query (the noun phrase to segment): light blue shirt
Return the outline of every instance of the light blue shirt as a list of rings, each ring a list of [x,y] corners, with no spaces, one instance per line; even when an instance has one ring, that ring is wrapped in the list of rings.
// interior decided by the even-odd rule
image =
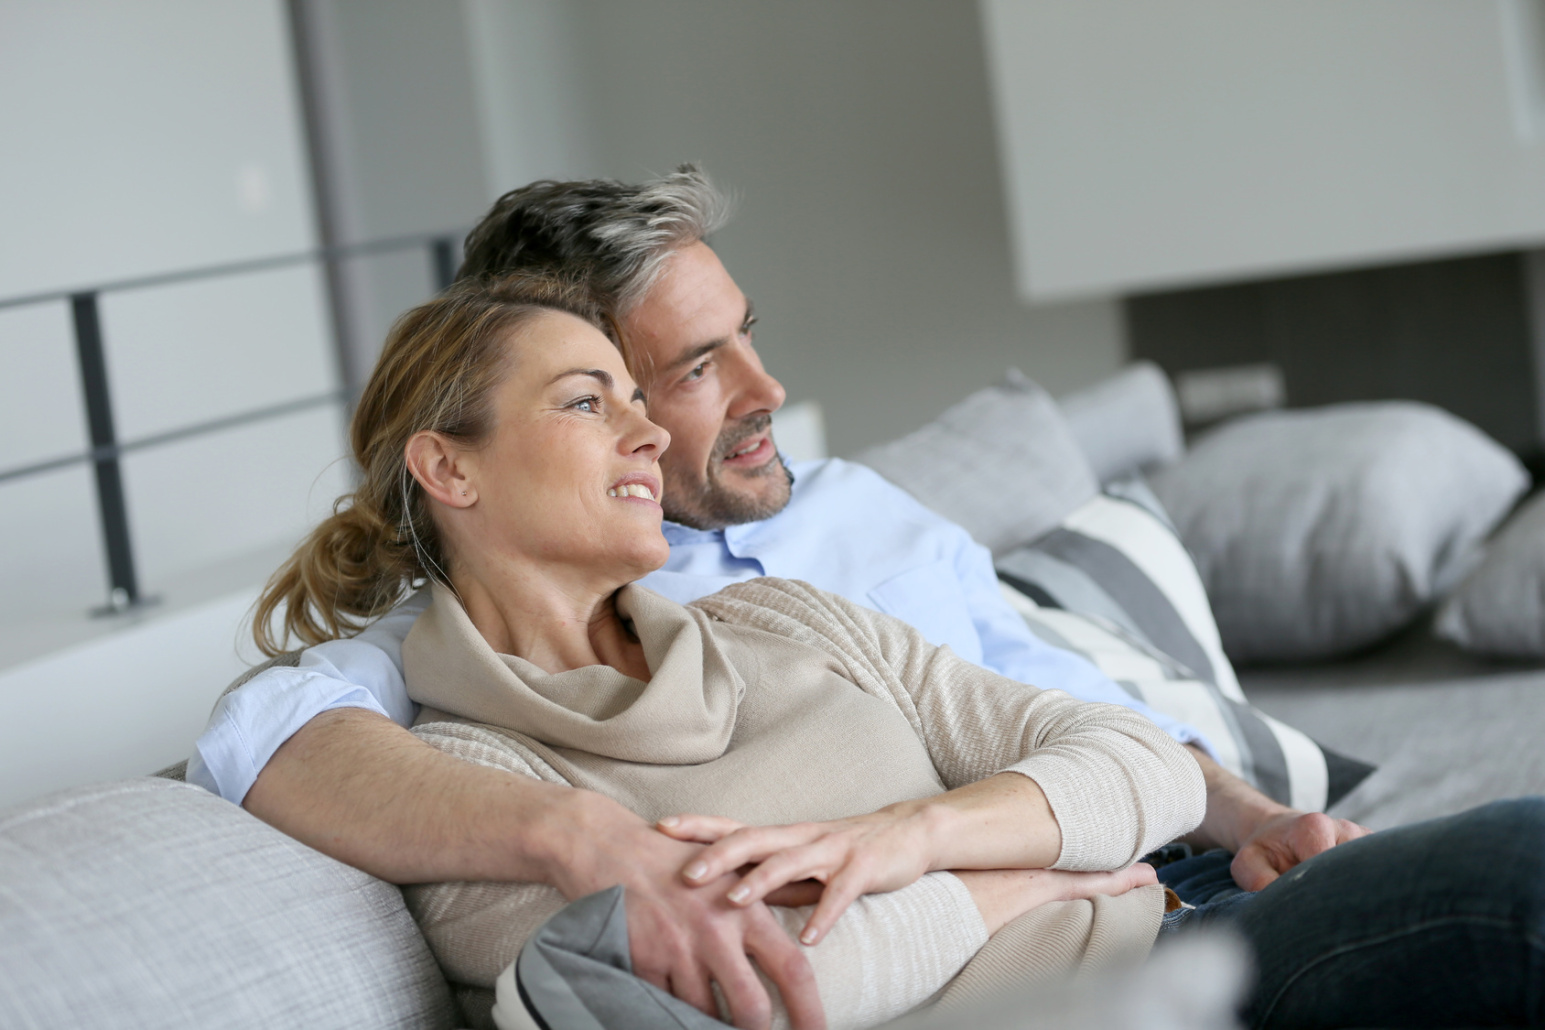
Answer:
[[[1002,597],[989,552],[965,532],[865,466],[833,459],[797,464],[791,502],[773,518],[710,532],[666,522],[663,528],[671,549],[667,566],[643,579],[642,584],[683,604],[743,580],[767,575],[802,580],[911,623],[932,643],[1020,682],[1062,690],[1080,699],[1119,704],[1144,714],[1181,742],[1205,743],[1195,730],[1142,705],[1082,657],[1040,641]],[[313,716],[342,706],[370,709],[409,727],[418,708],[407,696],[401,666],[401,643],[428,600],[422,591],[352,639],[327,642],[305,651],[297,668],[268,669],[219,702],[188,766],[187,779],[239,804],[274,751]]]

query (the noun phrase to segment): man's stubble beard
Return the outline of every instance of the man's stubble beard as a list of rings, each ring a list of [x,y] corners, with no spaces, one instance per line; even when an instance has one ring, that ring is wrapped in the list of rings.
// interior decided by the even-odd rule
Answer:
[[[780,512],[789,502],[793,477],[776,452],[767,464],[756,470],[739,474],[743,478],[762,480],[781,477],[782,482],[767,493],[752,494],[735,490],[718,477],[720,462],[750,437],[766,431],[771,425],[771,418],[765,414],[748,419],[722,432],[715,444],[705,476],[701,481],[686,483],[667,472],[662,504],[666,519],[692,528],[710,530],[766,519]]]

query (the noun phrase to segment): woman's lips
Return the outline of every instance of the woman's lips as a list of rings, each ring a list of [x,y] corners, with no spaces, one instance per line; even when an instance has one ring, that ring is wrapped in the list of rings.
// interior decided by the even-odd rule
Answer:
[[[661,490],[661,484],[655,477],[640,473],[632,473],[621,478],[608,489],[608,495],[619,500],[640,502],[658,506]]]

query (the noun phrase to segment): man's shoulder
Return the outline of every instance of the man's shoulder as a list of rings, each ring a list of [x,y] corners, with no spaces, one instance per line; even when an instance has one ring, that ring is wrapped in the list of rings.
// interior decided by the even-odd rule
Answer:
[[[861,513],[867,518],[877,516],[931,523],[951,524],[941,516],[922,505],[914,497],[867,466],[839,458],[795,463],[790,467],[796,478],[790,501],[783,514],[797,515],[818,508],[854,515]]]
[[[837,458],[794,464],[795,485],[789,504],[773,518],[728,530],[737,553],[800,555],[788,569],[771,567],[766,571],[809,578],[815,567],[830,563],[876,575],[903,565],[941,558],[968,544],[970,539],[963,529],[931,510],[868,467]]]

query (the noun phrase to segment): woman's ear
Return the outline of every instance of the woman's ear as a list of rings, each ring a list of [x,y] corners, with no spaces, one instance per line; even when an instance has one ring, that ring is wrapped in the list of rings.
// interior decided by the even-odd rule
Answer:
[[[453,442],[437,432],[425,430],[417,433],[407,442],[404,456],[409,472],[433,500],[452,508],[467,508],[477,502],[477,491],[471,476],[474,463],[471,455],[457,447]]]

